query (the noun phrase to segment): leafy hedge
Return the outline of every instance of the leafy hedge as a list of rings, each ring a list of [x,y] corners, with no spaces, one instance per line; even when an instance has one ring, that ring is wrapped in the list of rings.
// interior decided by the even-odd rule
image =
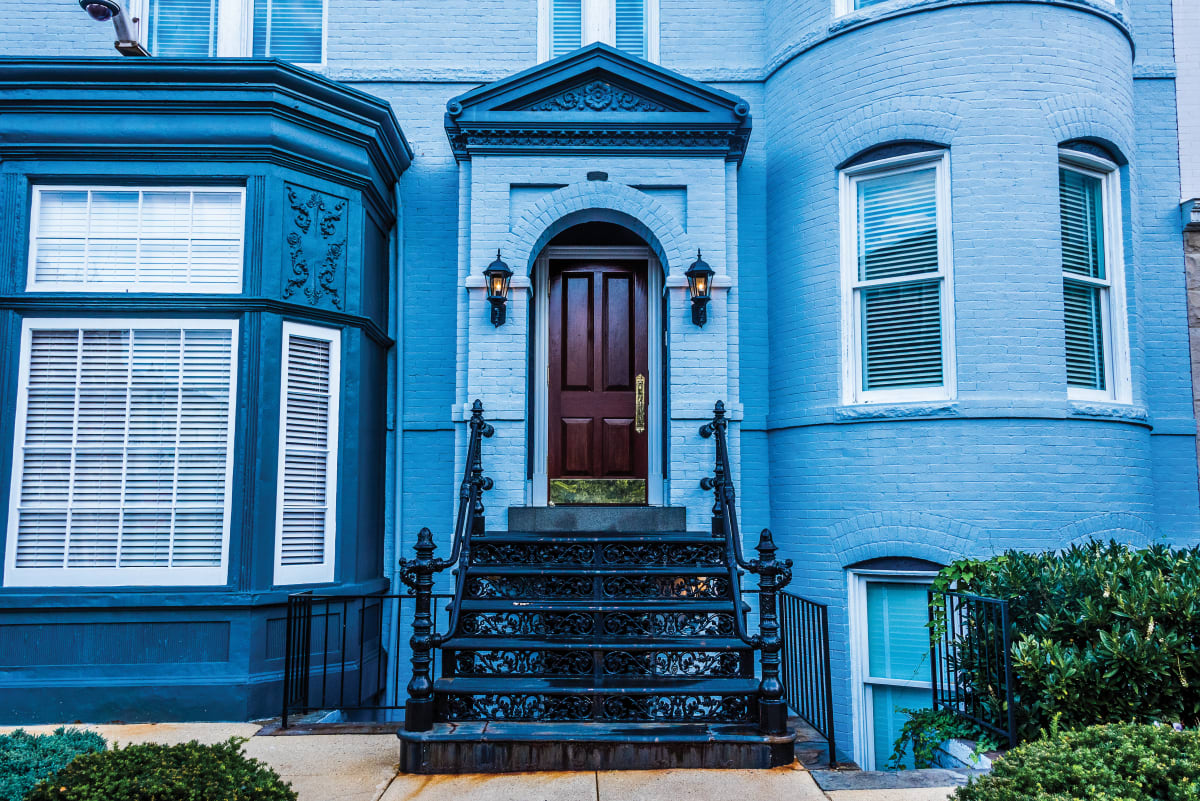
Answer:
[[[106,744],[104,738],[95,732],[60,727],[51,734],[33,735],[19,729],[7,735],[0,735],[0,801],[21,801],[37,783],[65,767],[80,754],[104,751]]]
[[[954,581],[959,591],[1003,598],[1009,601],[1017,722],[1022,739],[1032,738],[1057,718],[1065,729],[1110,722],[1181,722],[1190,727],[1200,726],[1200,548],[1174,550],[1161,545],[1139,550],[1115,543],[1092,543],[1057,554],[1010,551],[985,561],[958,561],[942,571],[934,588],[947,589]]]
[[[296,801],[297,795],[269,766],[242,753],[243,738],[231,738],[224,743],[204,745],[196,741],[171,746],[146,743],[80,756],[56,774],[40,784],[28,795],[27,801]]]
[[[1200,731],[1174,731],[1170,726],[1122,724],[1097,726],[1061,733],[1054,730],[1044,739],[1023,744],[1009,751],[995,763],[990,773],[957,790],[954,797],[959,801],[1190,801],[1200,798]]]

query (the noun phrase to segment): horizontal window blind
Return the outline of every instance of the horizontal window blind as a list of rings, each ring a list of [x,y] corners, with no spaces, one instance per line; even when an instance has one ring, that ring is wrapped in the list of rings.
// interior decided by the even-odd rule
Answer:
[[[284,332],[284,373],[283,377],[278,534],[277,583],[304,581],[333,580],[332,568],[337,454],[338,360],[339,332],[289,325]]]
[[[645,6],[646,0],[615,0],[615,47],[637,57],[646,58],[646,19]]]
[[[218,0],[149,0],[149,38],[148,47],[152,55],[162,57],[211,57],[217,55],[218,9]]]
[[[243,257],[243,198],[241,190],[110,189],[40,188],[35,191],[29,289],[36,290],[207,292],[236,292],[241,290]]]
[[[1060,166],[1059,176],[1064,308],[1065,352],[1068,386],[1095,391],[1108,391],[1106,341],[1109,324],[1107,320],[1107,294],[1110,286],[1105,256],[1104,183],[1101,177]]]
[[[122,584],[179,583],[161,574],[183,569],[186,583],[223,583],[234,374],[234,338],[232,326],[173,328],[162,320],[148,324],[30,329],[26,341],[26,372],[22,377],[26,413],[18,425],[17,473],[20,477],[13,568],[58,571],[62,583]]]
[[[939,253],[937,167],[930,167],[861,177],[854,180],[856,256],[855,303],[859,329],[859,385],[863,391],[896,390],[945,385],[943,274]]]
[[[551,0],[551,57],[556,57],[570,52],[580,47],[582,42],[583,8],[583,0]]]
[[[324,35],[324,0],[254,0],[253,29],[253,57],[271,57],[302,64],[318,64],[324,61],[323,45]]]

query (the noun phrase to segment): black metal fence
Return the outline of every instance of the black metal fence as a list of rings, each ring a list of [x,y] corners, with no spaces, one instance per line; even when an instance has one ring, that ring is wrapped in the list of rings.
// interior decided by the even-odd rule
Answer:
[[[1010,748],[1017,744],[1008,607],[1007,600],[950,592],[929,593],[929,616],[933,638],[933,657],[931,661],[933,708],[947,710],[1006,740]]]
[[[305,592],[289,595],[287,606],[281,727],[287,728],[293,717],[319,710],[331,710],[363,716],[403,709],[405,700],[406,666],[398,664],[401,654],[407,654],[407,643],[411,630],[413,594],[321,595]],[[452,597],[446,594],[434,594],[433,614],[436,626],[439,601]]]
[[[830,765],[836,762],[836,747],[833,716],[828,607],[784,590],[779,596],[782,643],[782,674],[786,704],[827,740]]]

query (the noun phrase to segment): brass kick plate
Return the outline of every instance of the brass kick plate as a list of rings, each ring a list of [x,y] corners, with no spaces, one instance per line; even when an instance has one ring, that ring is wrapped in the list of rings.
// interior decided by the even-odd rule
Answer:
[[[647,483],[645,479],[550,479],[549,484],[549,502],[556,505],[585,504],[639,505],[645,504],[647,500]]]

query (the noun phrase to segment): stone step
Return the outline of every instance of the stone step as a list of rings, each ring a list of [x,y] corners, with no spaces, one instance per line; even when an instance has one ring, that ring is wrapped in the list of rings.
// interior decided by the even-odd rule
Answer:
[[[686,509],[682,507],[650,507],[580,506],[530,507],[510,507],[508,511],[508,524],[510,529],[516,531],[545,532],[665,532],[686,530]]]
[[[739,639],[732,637],[660,637],[650,641],[640,637],[593,639],[578,637],[549,639],[534,637],[509,637],[501,646],[492,638],[460,636],[449,640],[441,646],[443,650],[470,650],[503,648],[513,650],[557,650],[561,651],[580,650],[673,651],[687,650],[704,651],[748,651],[749,647]]]
[[[471,567],[466,580],[464,598],[474,600],[614,600],[672,600],[693,603],[705,600],[732,600],[732,590],[727,571],[703,569],[686,573],[677,568],[664,568],[634,571],[619,568],[603,570],[579,568],[570,571],[521,569],[517,572],[501,572],[500,568]]]
[[[400,770],[407,773],[428,774],[494,773],[559,770],[670,769],[675,768],[758,769],[788,765],[794,761],[795,733],[780,737],[764,736],[751,724],[622,723],[619,727],[607,722],[552,723],[548,722],[462,722],[437,724],[428,732],[401,732]]]
[[[575,539],[562,537],[542,538],[511,537],[474,540],[470,552],[470,566],[513,566],[558,567],[576,566],[617,567],[725,567],[727,560],[724,546],[710,538],[688,535],[673,537],[648,537],[635,540],[594,537]]]
[[[748,649],[697,649],[693,645],[690,649],[582,648],[565,649],[533,648],[494,647],[495,643],[483,643],[481,647],[443,650],[442,671],[444,676],[506,677],[513,676],[542,677],[587,677],[595,675],[631,678],[646,681],[661,678],[751,678],[754,674],[753,652]]]
[[[571,637],[731,637],[735,633],[733,611],[728,605],[723,608],[703,608],[709,605],[698,601],[693,606],[699,608],[679,609],[679,602],[661,602],[667,608],[655,609],[642,602],[635,608],[613,606],[603,611],[592,609],[536,609],[523,606],[480,609],[475,606],[491,604],[483,601],[464,601],[459,631],[463,636],[482,637],[498,637],[531,636],[548,638]]]

